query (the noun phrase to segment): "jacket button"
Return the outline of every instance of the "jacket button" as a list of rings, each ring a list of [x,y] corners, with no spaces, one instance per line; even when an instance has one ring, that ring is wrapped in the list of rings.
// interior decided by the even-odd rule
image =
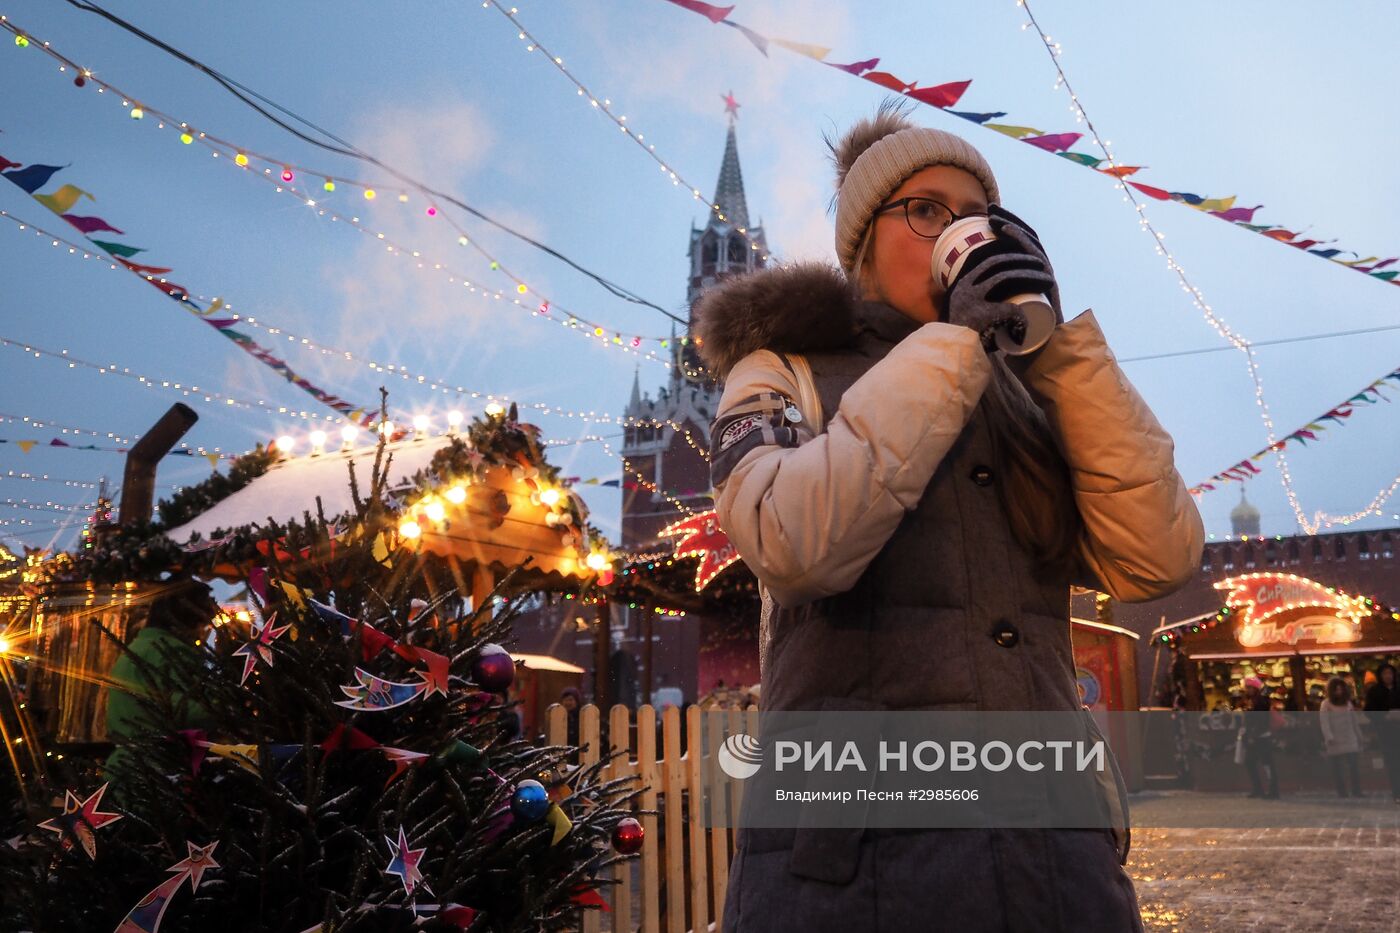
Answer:
[[[992,636],[997,645],[1006,648],[1014,647],[1019,642],[1019,631],[1010,621],[1000,620],[992,630]]]
[[[972,480],[976,485],[985,487],[991,485],[993,478],[993,472],[988,466],[979,464],[973,468],[970,475]]]

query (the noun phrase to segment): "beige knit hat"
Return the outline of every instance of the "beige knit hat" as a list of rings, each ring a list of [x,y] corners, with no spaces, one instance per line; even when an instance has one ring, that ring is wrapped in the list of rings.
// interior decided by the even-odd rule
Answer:
[[[897,107],[883,104],[877,114],[854,125],[831,150],[837,169],[837,205],[835,242],[838,260],[848,276],[853,275],[861,244],[877,207],[914,172],[935,165],[948,165],[964,169],[978,178],[986,192],[989,203],[999,203],[999,190],[990,166],[979,152],[961,137],[937,129],[913,126]]]

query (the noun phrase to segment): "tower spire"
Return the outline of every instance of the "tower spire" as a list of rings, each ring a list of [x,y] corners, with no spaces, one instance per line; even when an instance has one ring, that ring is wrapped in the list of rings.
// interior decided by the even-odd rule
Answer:
[[[634,378],[627,410],[629,414],[634,414],[640,411],[641,405],[641,393],[639,379],[639,363],[634,370]]]
[[[748,228],[749,224],[743,181],[737,148],[736,127],[739,105],[731,92],[724,97],[729,123],[725,150],[713,203],[719,206],[726,222],[736,227]]]

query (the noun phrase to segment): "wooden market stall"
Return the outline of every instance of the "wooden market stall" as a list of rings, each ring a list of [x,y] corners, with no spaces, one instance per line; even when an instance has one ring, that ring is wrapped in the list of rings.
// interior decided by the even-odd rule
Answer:
[[[534,591],[577,591],[612,572],[605,544],[589,539],[584,502],[560,483],[541,460],[515,450],[481,449],[469,437],[456,435],[402,439],[384,445],[280,458],[254,479],[168,531],[158,540],[175,555],[170,570],[242,584],[256,568],[273,568],[285,580],[322,580],[327,559],[334,560],[339,517],[356,515],[356,496],[369,496],[370,477],[379,465],[391,522],[373,531],[375,549],[394,574],[421,573],[431,596],[451,590],[471,612],[491,597]],[[69,573],[39,584],[32,643],[43,662],[34,675],[34,707],[57,742],[82,744],[105,741],[106,676],[121,649],[142,625],[150,599],[161,591],[161,581],[101,583]],[[298,549],[280,539],[257,540],[258,534],[320,516],[332,531],[324,547]],[[520,447],[537,452],[533,437],[495,417],[485,423],[493,439],[505,433]],[[538,679],[561,674],[542,662]],[[350,486],[352,466],[359,492]],[[565,672],[576,680],[582,669]]]

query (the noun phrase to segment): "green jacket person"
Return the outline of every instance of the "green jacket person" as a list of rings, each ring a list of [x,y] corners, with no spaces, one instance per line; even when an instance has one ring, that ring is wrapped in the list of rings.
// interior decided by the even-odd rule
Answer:
[[[112,684],[107,693],[107,726],[109,737],[116,747],[104,766],[107,779],[113,783],[113,799],[121,800],[121,784],[132,779],[128,772],[134,762],[134,753],[128,743],[140,735],[156,732],[174,733],[186,729],[207,728],[213,720],[208,708],[188,695],[194,684],[180,684],[180,675],[161,676],[158,672],[169,670],[173,657],[199,658],[197,643],[219,609],[207,585],[189,578],[173,582],[152,601],[147,619],[110,670]],[[156,721],[144,699],[166,689],[177,717],[172,721]]]

